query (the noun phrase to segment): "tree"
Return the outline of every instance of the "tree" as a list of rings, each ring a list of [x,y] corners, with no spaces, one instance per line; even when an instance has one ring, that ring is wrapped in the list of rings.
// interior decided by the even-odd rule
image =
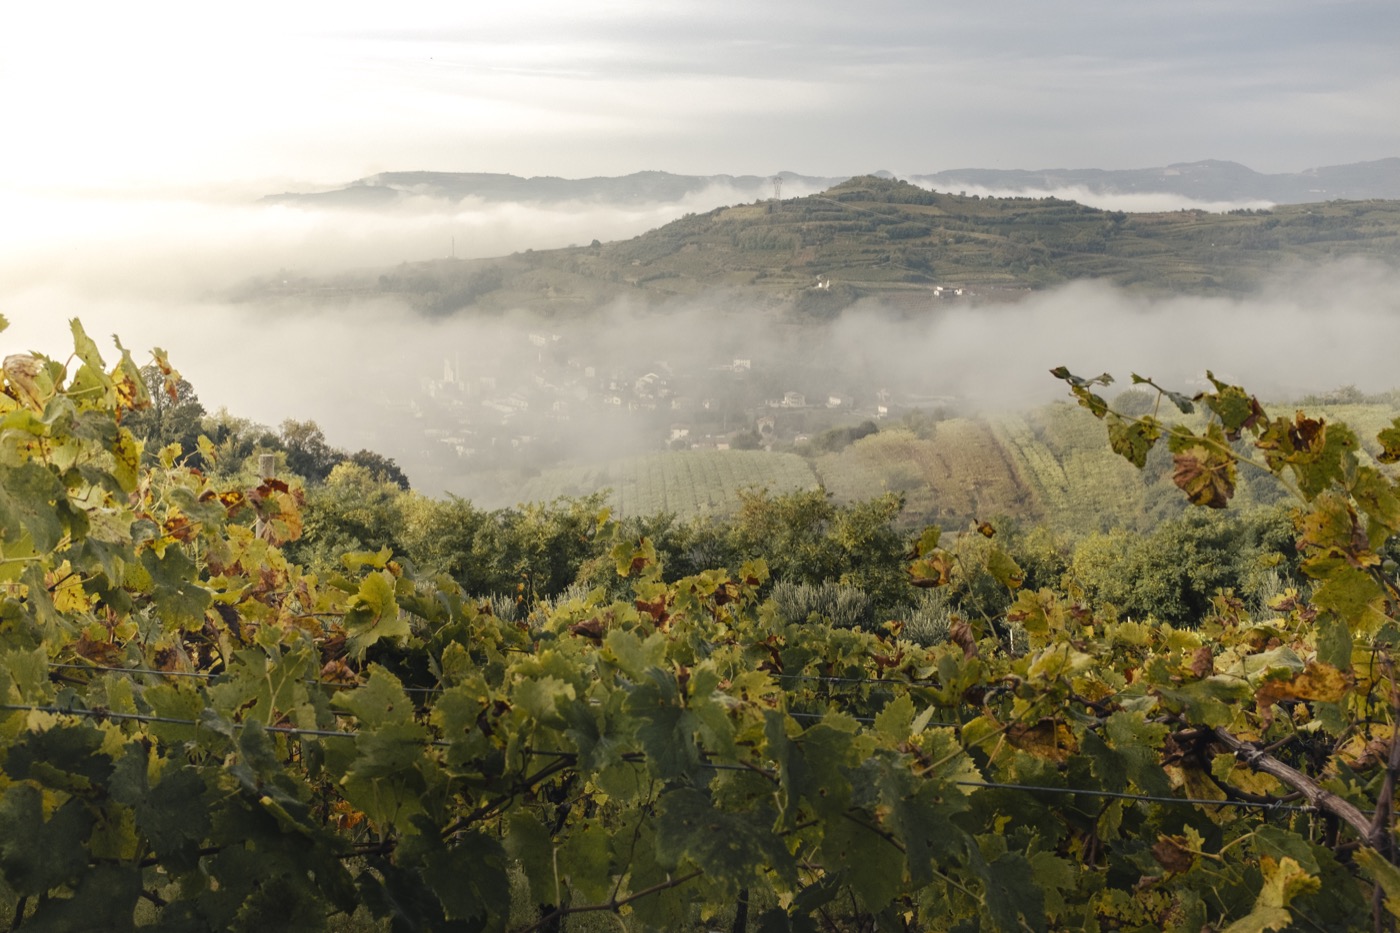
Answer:
[[[198,448],[205,411],[190,383],[177,375],[170,380],[156,363],[143,366],[140,372],[151,401],[150,407],[129,413],[123,422],[143,444],[143,462],[154,463],[161,451],[171,444],[179,444],[181,455],[190,466],[202,469],[205,465]]]
[[[362,449],[349,456],[349,461],[366,468],[372,476],[381,481],[393,483],[406,492],[411,487],[407,476],[393,459],[373,451]]]
[[[324,481],[335,466],[346,458],[343,451],[330,447],[322,431],[315,421],[299,421],[287,418],[280,426],[279,438],[285,451],[288,469],[312,482]]]

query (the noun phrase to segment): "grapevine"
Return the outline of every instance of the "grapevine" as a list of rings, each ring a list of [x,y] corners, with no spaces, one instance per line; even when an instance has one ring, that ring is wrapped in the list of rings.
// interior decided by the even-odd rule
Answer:
[[[1193,400],[1159,389],[1177,407],[1202,405],[1213,417],[1203,432],[1113,413],[1088,380],[1061,371],[1077,398],[1108,424],[1111,446],[1140,466],[1152,444],[1168,441],[1179,487],[1199,505],[1225,506],[1242,465],[1286,478],[1297,500],[1295,521],[1313,591],[1285,593],[1271,618],[1251,619],[1225,598],[1192,629],[1112,616],[1052,588],[1029,592],[1013,559],[996,549],[984,566],[1015,599],[1004,619],[958,620],[944,644],[918,646],[893,623],[868,631],[781,620],[769,599],[764,561],[667,581],[653,545],[599,513],[592,533],[609,544],[614,581],[517,622],[447,578],[418,574],[390,550],[346,554],[337,573],[309,574],[281,552],[303,532],[298,481],[191,469],[171,447],[146,468],[124,417],[149,401],[128,351],[110,368],[75,320],[73,354],[64,360],[19,353],[5,358],[0,418],[0,864],[11,929],[334,929],[359,912],[394,930],[543,930],[585,914],[609,914],[626,930],[675,930],[702,923],[775,930],[1162,928],[1182,929],[1385,928],[1400,911],[1393,819],[1399,697],[1392,658],[1397,591],[1384,550],[1400,526],[1400,491],[1384,468],[1359,464],[1351,431],[1303,416],[1270,419],[1252,396],[1222,383]],[[911,542],[910,586],[944,586],[968,571],[934,529]],[[1400,419],[1379,435],[1382,464],[1400,459]]]

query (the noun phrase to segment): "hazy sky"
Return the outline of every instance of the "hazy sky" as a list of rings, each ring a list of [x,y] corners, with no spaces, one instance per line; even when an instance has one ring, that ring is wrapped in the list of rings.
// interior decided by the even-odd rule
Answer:
[[[954,168],[1141,167],[1208,158],[1235,160],[1265,172],[1400,156],[1400,4],[1392,0],[992,0],[763,0],[424,2],[80,3],[11,3],[0,14],[0,108],[7,125],[0,151],[0,184],[301,186],[338,183],[380,170],[421,168],[578,176],[660,169],[683,173],[855,173],[884,168],[903,174]]]

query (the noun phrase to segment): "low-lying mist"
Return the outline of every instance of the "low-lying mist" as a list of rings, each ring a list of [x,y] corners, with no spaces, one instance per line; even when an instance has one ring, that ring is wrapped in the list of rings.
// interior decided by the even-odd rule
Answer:
[[[274,427],[286,418],[317,420],[332,444],[352,451],[366,446],[396,459],[420,490],[510,501],[509,477],[564,460],[596,460],[647,449],[715,443],[756,427],[771,402],[792,418],[810,410],[814,425],[920,405],[977,408],[1039,405],[1065,396],[1046,370],[1062,364],[1081,374],[1140,372],[1173,387],[1196,388],[1207,368],[1267,398],[1288,399],[1349,384],[1374,393],[1399,385],[1393,351],[1400,343],[1400,272],[1354,262],[1283,273],[1265,289],[1242,299],[1147,298],[1094,282],[1072,283],[1005,306],[942,300],[921,315],[859,303],[828,324],[798,326],[713,298],[651,311],[616,306],[571,319],[461,314],[429,321],[388,300],[342,308],[232,302],[220,296],[241,280],[286,269],[309,275],[448,255],[485,256],[636,235],[704,203],[626,208],[603,205],[461,207],[449,214],[430,206],[384,214],[309,211],[235,201],[203,202],[108,199],[27,204],[23,217],[33,236],[7,233],[0,265],[0,310],[12,324],[1,337],[5,353],[31,349],[64,359],[71,345],[66,321],[77,316],[102,346],[113,333],[143,361],[148,347],[163,346],[211,413],[220,408]]]
[[[1131,212],[1166,212],[1182,210],[1201,210],[1212,213],[1223,213],[1234,210],[1262,210],[1274,207],[1274,202],[1260,199],[1244,199],[1207,201],[1167,192],[1113,192],[1097,191],[1085,186],[1030,188],[991,188],[983,186],[957,184],[955,193],[986,198],[1053,198],[1075,202],[1103,210]]]

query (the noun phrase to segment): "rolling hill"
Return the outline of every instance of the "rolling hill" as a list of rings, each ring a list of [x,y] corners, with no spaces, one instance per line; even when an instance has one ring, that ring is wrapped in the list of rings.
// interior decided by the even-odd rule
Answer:
[[[1027,291],[1087,277],[1154,294],[1239,295],[1285,269],[1358,256],[1393,265],[1400,260],[1400,200],[1333,201],[1218,214],[1198,210],[1132,214],[1100,210],[1052,198],[985,198],[933,192],[902,181],[863,175],[814,196],[749,203],[690,215],[628,240],[479,260],[435,260],[325,279],[279,276],[244,284],[236,297],[292,297],[331,301],[398,297],[426,315],[523,310],[552,314],[585,312],[619,301],[657,306],[706,294],[802,320],[827,320],[864,297],[916,314],[952,298],[1011,301]]]

